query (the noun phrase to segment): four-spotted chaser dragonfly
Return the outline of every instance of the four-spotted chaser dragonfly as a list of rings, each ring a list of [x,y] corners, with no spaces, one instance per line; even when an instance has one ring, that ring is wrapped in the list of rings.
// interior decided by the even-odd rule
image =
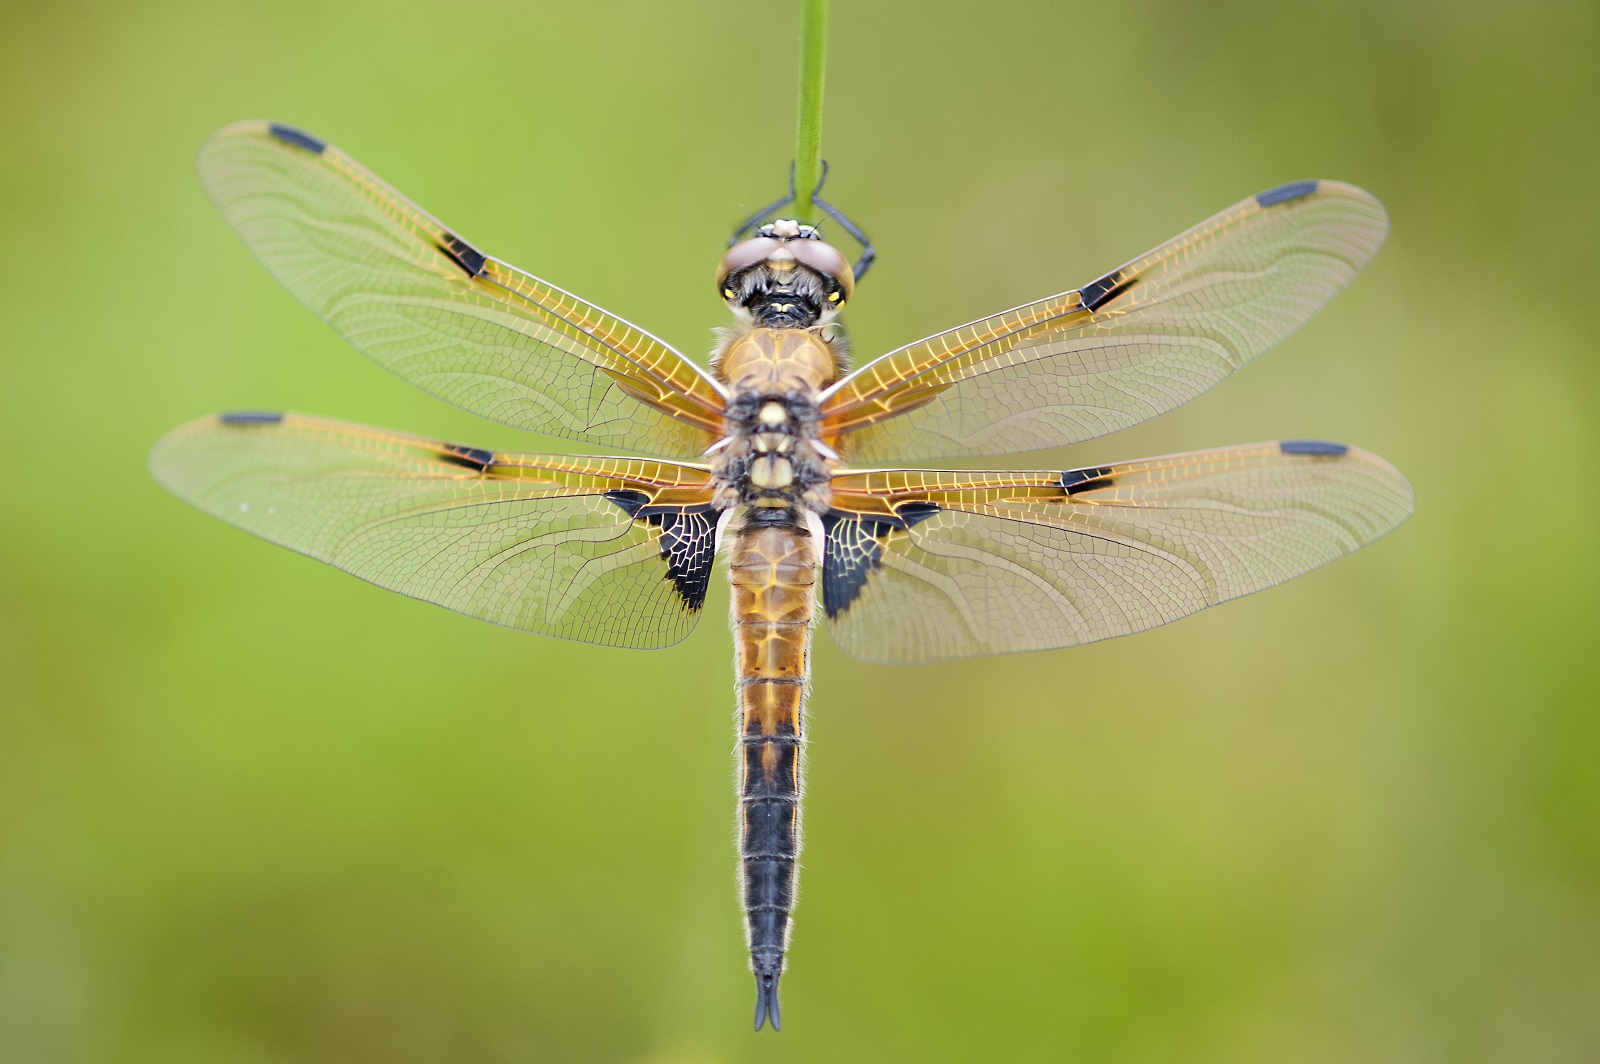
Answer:
[[[1299,575],[1371,542],[1403,522],[1414,504],[1408,482],[1381,458],[1338,443],[1290,439],[1076,469],[986,472],[883,468],[883,463],[1052,449],[1131,426],[1190,400],[1283,340],[1352,279],[1377,251],[1388,229],[1384,208],[1362,189],[1326,180],[1291,183],[1249,198],[1091,283],[921,340],[850,370],[834,321],[855,285],[851,264],[812,227],[780,218],[730,248],[717,271],[717,291],[736,317],[704,369],[639,328],[478,250],[333,146],[283,124],[245,123],[219,131],[199,152],[204,189],[266,267],[297,298],[375,362],[441,399],[516,428],[655,457],[587,457],[496,451],[296,413],[222,412],[179,427],[154,446],[150,466],[169,491],[226,522],[404,594],[525,631],[621,647],[660,648],[683,640],[697,620],[719,555],[730,571],[737,688],[739,846],[749,951],[757,985],[756,1027],[779,1026],[778,995],[795,897],[809,644],[819,605],[835,643],[866,662],[911,663],[1066,647],[1143,630]]]

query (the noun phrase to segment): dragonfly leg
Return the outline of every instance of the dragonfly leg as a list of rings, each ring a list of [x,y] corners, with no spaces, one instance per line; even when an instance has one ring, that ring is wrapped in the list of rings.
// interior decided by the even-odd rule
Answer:
[[[729,239],[728,246],[733,246],[750,234],[775,215],[778,210],[795,200],[794,176],[795,166],[792,161],[789,173],[789,189],[787,194],[755,212],[737,227]],[[823,181],[826,176],[826,164],[824,162]]]
[[[839,210],[814,194],[813,201],[816,206],[841,226],[862,248],[862,253],[853,268],[854,279],[859,282],[875,261],[876,252],[869,238],[861,229]],[[818,191],[822,187],[819,182]]]
[[[876,252],[869,238],[860,227],[841,211],[821,198],[819,194],[828,177],[828,163],[823,159],[821,174],[811,200],[817,208],[840,225],[862,248],[862,253],[853,267],[854,278],[859,281],[875,262]],[[728,242],[730,248],[769,220],[782,208],[795,200],[794,166],[791,162],[788,193],[752,214],[736,228]]]

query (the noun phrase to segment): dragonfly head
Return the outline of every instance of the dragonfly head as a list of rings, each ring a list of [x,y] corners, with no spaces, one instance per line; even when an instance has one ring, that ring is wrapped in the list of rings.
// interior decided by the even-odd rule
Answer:
[[[753,238],[734,244],[720,262],[716,276],[718,291],[736,315],[759,326],[779,328],[806,328],[831,321],[852,295],[854,279],[848,260],[835,248],[822,240],[817,228],[783,218],[762,227]]]

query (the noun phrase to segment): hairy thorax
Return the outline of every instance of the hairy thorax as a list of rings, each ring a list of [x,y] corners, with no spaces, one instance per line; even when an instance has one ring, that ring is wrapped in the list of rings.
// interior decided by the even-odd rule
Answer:
[[[748,520],[762,521],[761,511],[770,511],[774,520],[785,514],[803,519],[802,511],[822,515],[829,507],[828,479],[837,455],[818,438],[817,395],[840,375],[842,357],[832,337],[832,325],[813,328],[754,328],[730,336],[714,358],[713,369],[734,395],[727,408],[726,435],[713,456],[717,509],[749,506]]]

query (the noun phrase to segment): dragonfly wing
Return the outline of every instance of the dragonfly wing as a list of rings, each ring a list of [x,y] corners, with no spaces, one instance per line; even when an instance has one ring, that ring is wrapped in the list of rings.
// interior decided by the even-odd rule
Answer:
[[[552,636],[623,647],[654,648],[673,644],[690,633],[704,600],[715,549],[715,514],[708,509],[709,473],[701,467],[646,460],[546,456],[485,450],[299,414],[211,415],[175,429],[154,447],[150,463],[157,480],[177,496],[226,522],[392,590],[494,623]]]
[[[665,343],[572,295],[484,254],[403,197],[339,149],[289,127],[253,121],[225,128],[206,141],[197,160],[202,183],[212,200],[276,279],[364,354],[418,387],[470,411],[516,427],[607,446],[663,455],[699,454],[722,430],[723,391],[706,374]]]
[[[869,363],[824,394],[821,405],[823,435],[844,437],[843,450],[860,463],[1011,453],[1065,445],[1128,427],[1189,401],[1287,337],[1339,291],[1375,254],[1387,233],[1387,215],[1379,202],[1359,188],[1331,181],[1308,181],[1280,187],[1244,201],[1088,285],[922,340]]]
[[[835,641],[851,655],[874,662],[909,663],[1064,647],[1140,631],[1289,579],[1368,544],[1400,524],[1413,508],[1411,487],[1393,467],[1372,455],[1336,444],[1288,440],[1062,472],[847,471],[833,478],[834,510],[827,520],[822,584],[825,610]]]

